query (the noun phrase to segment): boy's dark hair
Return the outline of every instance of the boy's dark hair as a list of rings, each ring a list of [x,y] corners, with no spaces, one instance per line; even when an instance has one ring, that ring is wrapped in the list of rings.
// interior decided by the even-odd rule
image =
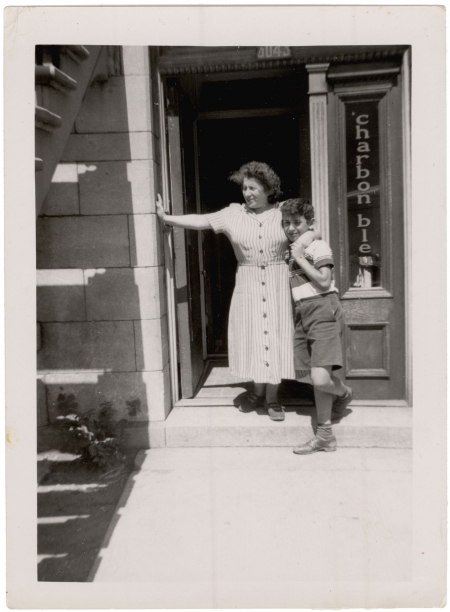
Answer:
[[[281,183],[280,179],[273,169],[268,164],[261,162],[252,161],[241,166],[239,170],[234,172],[230,175],[229,180],[237,184],[242,188],[244,178],[251,179],[249,178],[257,179],[263,186],[268,196],[268,200],[271,204],[275,203],[282,194],[281,188]]]
[[[304,217],[308,222],[314,220],[314,208],[309,199],[301,198],[293,198],[285,201],[282,205],[280,209],[282,213],[283,217],[288,216],[300,215]]]

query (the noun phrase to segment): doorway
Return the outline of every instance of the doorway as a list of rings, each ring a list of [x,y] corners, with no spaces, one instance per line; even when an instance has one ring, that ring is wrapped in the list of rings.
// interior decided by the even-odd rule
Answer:
[[[203,214],[214,212],[228,206],[230,202],[243,203],[243,198],[238,186],[227,179],[232,170],[237,170],[243,163],[254,160],[267,162],[280,177],[284,194],[283,198],[294,197],[299,193],[299,167],[300,163],[299,140],[299,114],[288,114],[261,117],[203,120],[197,121],[199,165],[200,211]],[[206,351],[208,358],[227,355],[227,323],[229,308],[234,287],[236,261],[232,247],[227,237],[223,235],[216,235],[212,232],[203,232],[203,241],[205,292],[205,307],[206,317],[204,334],[206,339]]]
[[[305,66],[286,68],[211,74],[183,74],[165,79],[170,193],[174,214],[212,212],[242,199],[239,189],[228,181],[229,174],[251,159],[268,162],[280,176],[285,197],[311,197],[310,124],[314,135],[325,125],[327,137],[327,157],[324,175],[328,183],[329,240],[334,254],[336,281],[341,293],[346,319],[344,374],[354,389],[357,401],[405,404],[405,314],[402,130],[404,109],[402,105],[403,85],[400,68],[368,61],[353,65],[344,72],[340,66],[331,66],[327,74],[328,89],[325,98],[325,115],[309,115],[308,75]],[[227,359],[227,320],[236,266],[233,250],[226,237],[208,232],[174,231],[177,322],[177,348],[181,398],[193,398],[205,379],[207,359]],[[317,196],[317,175],[314,183]]]
[[[229,175],[244,163],[254,160],[267,162],[280,176],[284,198],[310,195],[310,160],[307,76],[304,68],[275,71],[263,79],[260,72],[253,73],[249,79],[237,75],[216,75],[213,80],[195,75],[166,80],[166,91],[169,103],[167,121],[172,210],[174,214],[215,212],[233,202],[242,203],[243,198],[239,188],[228,180]],[[181,383],[180,396],[185,399],[196,396],[204,381],[211,359],[226,365],[228,314],[235,281],[236,261],[232,246],[226,237],[209,232],[173,231],[177,292],[179,376]]]

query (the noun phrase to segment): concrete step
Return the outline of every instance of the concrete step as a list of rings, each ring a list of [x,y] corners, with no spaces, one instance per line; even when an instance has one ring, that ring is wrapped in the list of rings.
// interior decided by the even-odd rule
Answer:
[[[221,406],[209,407],[200,406],[187,409],[183,407],[175,407],[165,422],[150,424],[150,444],[151,448],[162,447],[285,447],[294,446],[309,439],[312,433],[314,410],[304,407],[287,409],[285,422],[272,422],[263,410],[246,414],[239,412],[238,408]],[[340,447],[381,448],[412,448],[412,409],[403,407],[389,407],[353,406],[349,414],[332,428]]]

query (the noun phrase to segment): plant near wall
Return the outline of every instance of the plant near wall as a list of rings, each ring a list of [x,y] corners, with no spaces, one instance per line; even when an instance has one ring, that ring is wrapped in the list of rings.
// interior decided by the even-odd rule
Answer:
[[[90,467],[94,469],[105,470],[119,460],[119,430],[116,423],[113,419],[114,415],[113,403],[109,401],[102,402],[98,413],[92,409],[80,415],[75,412],[68,412],[68,409],[78,407],[74,396],[61,393],[58,397],[58,405],[62,412],[67,412],[57,418],[74,436],[80,442],[83,461]]]

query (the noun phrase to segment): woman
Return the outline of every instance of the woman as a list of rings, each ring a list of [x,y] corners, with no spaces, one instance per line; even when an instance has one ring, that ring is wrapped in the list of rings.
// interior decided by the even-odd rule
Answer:
[[[254,380],[254,389],[248,392],[239,409],[244,412],[254,410],[262,401],[271,419],[278,421],[284,420],[284,408],[278,403],[277,391],[282,378],[295,379],[293,360],[293,325],[291,299],[285,255],[288,245],[281,223],[281,213],[278,209],[277,200],[281,194],[280,179],[266,163],[251,161],[231,175],[230,179],[241,187],[245,201],[245,205],[233,205],[212,214],[174,216],[165,214],[161,198],[158,193],[156,213],[164,223],[181,228],[203,230],[212,229],[217,233],[225,233],[231,242],[238,262],[235,287],[230,308],[228,331],[228,342],[230,373],[238,378]],[[306,247],[315,237],[311,231],[303,240]]]

